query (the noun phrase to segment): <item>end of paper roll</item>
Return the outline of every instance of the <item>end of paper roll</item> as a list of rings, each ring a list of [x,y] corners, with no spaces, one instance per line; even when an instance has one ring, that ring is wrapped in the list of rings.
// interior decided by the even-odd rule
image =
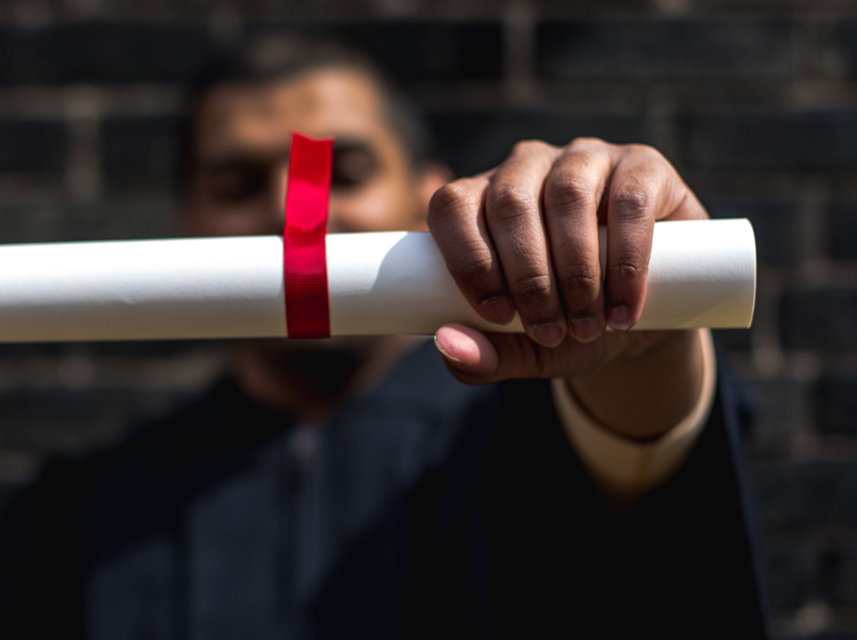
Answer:
[[[754,317],[757,294],[758,268],[757,246],[755,239],[755,233],[752,224],[748,219],[744,219],[748,228],[748,235],[751,242],[750,246],[747,250],[752,252],[753,270],[753,275],[752,298],[750,302],[750,310],[748,320],[744,328],[751,328]]]
[[[748,219],[720,219],[718,220],[666,221],[655,224],[649,271],[645,306],[635,329],[644,330],[707,328],[746,328],[751,325],[755,306],[756,288],[756,245],[752,226]]]

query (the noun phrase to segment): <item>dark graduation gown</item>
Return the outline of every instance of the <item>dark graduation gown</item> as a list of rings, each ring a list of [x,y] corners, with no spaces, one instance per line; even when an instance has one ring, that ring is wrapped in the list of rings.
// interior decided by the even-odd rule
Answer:
[[[17,499],[0,526],[0,631],[3,638],[200,639],[310,638],[577,638],[647,636],[663,638],[765,637],[737,443],[738,403],[732,384],[721,378],[715,407],[702,437],[683,471],[625,513],[614,516],[583,470],[556,419],[548,382],[526,381],[470,388],[454,381],[429,343],[409,355],[374,390],[346,402],[320,431],[300,426],[291,417],[252,403],[231,380],[223,380],[199,400],[167,420],[140,429],[118,447],[79,460],[52,463],[41,480]]]

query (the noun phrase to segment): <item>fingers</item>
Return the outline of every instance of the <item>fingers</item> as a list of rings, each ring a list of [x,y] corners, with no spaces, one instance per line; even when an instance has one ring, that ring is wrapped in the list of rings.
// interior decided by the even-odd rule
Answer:
[[[517,309],[528,337],[542,347],[557,347],[569,333],[579,344],[593,341],[601,335],[606,324],[619,331],[631,328],[640,318],[645,299],[647,274],[655,219],[690,219],[706,217],[705,211],[665,158],[651,148],[639,145],[617,146],[593,139],[580,139],[563,149],[539,142],[520,142],[502,165],[489,173],[451,183],[438,191],[430,203],[429,225],[450,272],[470,304],[487,320],[501,324],[509,322]],[[598,219],[607,222],[607,256],[604,270],[599,259]]]
[[[472,328],[457,324],[446,324],[435,333],[435,344],[452,373],[459,381],[469,384],[481,384],[516,378],[547,378],[587,371],[610,354],[603,341],[592,345],[585,345],[573,340],[567,340],[558,348],[543,348],[523,334],[484,333]]]
[[[546,180],[543,199],[545,223],[549,233],[553,263],[571,334],[580,342],[592,342],[602,333],[604,326],[604,300],[599,252],[598,219],[597,212],[605,190],[612,166],[612,154],[603,152],[604,145],[593,145],[593,141],[580,141],[558,158]]]
[[[473,379],[476,383],[485,380],[493,380],[499,370],[499,356],[494,346],[482,332],[459,324],[449,324],[440,328],[435,335],[435,345],[443,356],[452,372],[463,381]]]
[[[517,309],[529,337],[543,345],[552,347],[561,343],[566,334],[566,322],[553,271],[549,243],[542,218],[541,201],[544,180],[560,150],[544,143],[530,142],[517,145],[508,160],[493,172],[447,185],[434,194],[430,206],[429,225],[450,272],[462,292],[474,308],[490,322],[508,323]]]
[[[435,335],[435,344],[454,376],[461,381],[470,384],[480,384],[512,378],[531,377],[551,377],[544,364],[552,358],[542,355],[554,353],[554,349],[542,348],[522,334],[486,334],[472,328],[457,324],[449,324],[440,328]]]
[[[485,218],[503,269],[508,290],[528,335],[535,341],[545,346],[554,347],[561,343],[566,334],[565,316],[556,285],[549,244],[542,215],[541,204],[543,184],[558,154],[558,150],[543,143],[530,142],[517,145],[508,160],[493,174],[485,196]]]
[[[487,320],[500,324],[507,324],[513,318],[515,310],[512,302],[507,293],[503,273],[491,240],[483,213],[484,192],[489,183],[489,176],[485,174],[473,178],[458,180],[439,189],[431,199],[429,223],[434,238],[445,260],[447,267],[466,299]]]

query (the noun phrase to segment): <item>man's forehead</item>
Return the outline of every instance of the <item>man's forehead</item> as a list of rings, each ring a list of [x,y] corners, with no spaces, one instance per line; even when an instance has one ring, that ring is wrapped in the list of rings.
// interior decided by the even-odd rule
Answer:
[[[235,83],[225,84],[212,90],[205,99],[199,112],[197,137],[199,155],[217,154],[236,147],[282,147],[290,138],[291,132],[296,130],[311,136],[329,136],[368,137],[381,134],[385,127],[382,101],[373,79],[356,70],[331,68],[309,71],[290,79],[255,84]]]

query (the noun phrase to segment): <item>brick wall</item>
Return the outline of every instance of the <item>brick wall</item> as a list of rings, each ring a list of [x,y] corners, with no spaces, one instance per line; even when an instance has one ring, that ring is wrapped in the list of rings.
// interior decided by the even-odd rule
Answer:
[[[266,31],[331,27],[382,55],[428,110],[438,152],[462,173],[483,169],[500,160],[516,138],[537,137],[559,143],[578,135],[597,135],[616,142],[645,141],[663,150],[717,217],[747,216],[755,223],[761,260],[756,321],[751,331],[720,332],[739,370],[756,394],[761,419],[750,439],[772,613],[778,637],[857,638],[857,262],[857,3],[847,0],[600,0],[596,2],[471,0],[233,0],[4,0],[0,5],[0,239],[5,242],[158,237],[173,234],[171,181],[176,162],[176,125],[183,83],[197,71],[214,44]],[[119,437],[133,423],[173,406],[204,384],[223,361],[223,344],[197,343],[0,345],[0,501],[34,474],[46,454],[82,451]]]

